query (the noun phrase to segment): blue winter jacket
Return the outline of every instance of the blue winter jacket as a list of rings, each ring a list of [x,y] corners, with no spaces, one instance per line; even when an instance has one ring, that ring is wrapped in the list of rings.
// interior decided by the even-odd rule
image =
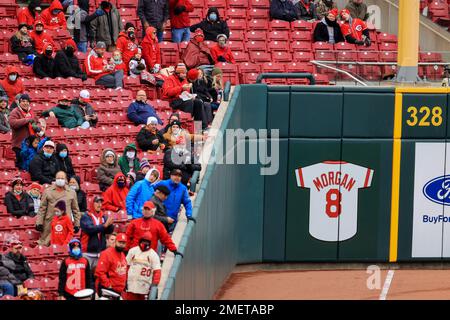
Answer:
[[[27,142],[28,138],[24,139],[22,142],[21,147],[21,160],[19,164],[19,168],[23,170],[29,171],[29,165],[31,161],[38,152],[43,146],[44,144],[48,139],[48,137],[45,137],[45,138],[41,140],[38,144],[38,145],[37,149],[35,149],[31,146],[29,146]]]
[[[130,121],[131,121],[136,125],[143,124],[147,125],[147,119],[150,117],[154,117],[158,119],[158,122],[161,126],[163,123],[161,119],[160,119],[155,110],[151,105],[138,101],[134,101],[136,102],[131,103],[127,111],[127,115]]]
[[[132,216],[133,219],[140,218],[144,215],[142,215],[143,206],[145,202],[150,200],[154,193],[154,189],[151,183],[146,179],[137,182],[133,185],[128,194],[126,198],[126,204],[127,214]]]
[[[176,184],[171,181],[173,180],[168,179],[155,184],[154,186],[155,190],[158,186],[164,185],[170,190],[170,194],[164,202],[167,210],[167,215],[176,221],[178,217],[178,213],[182,203],[185,208],[187,218],[192,216],[192,205],[188,190],[186,186],[182,183]]]

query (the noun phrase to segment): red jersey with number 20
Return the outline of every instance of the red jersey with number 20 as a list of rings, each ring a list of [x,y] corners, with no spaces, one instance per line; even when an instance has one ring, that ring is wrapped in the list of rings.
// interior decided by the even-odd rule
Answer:
[[[370,187],[372,181],[374,170],[346,162],[336,161],[327,161],[302,168],[296,169],[295,172],[298,186],[304,188],[309,188],[310,192],[309,231],[311,236],[319,240],[333,242],[346,240],[351,238],[356,234],[357,230],[358,189]]]

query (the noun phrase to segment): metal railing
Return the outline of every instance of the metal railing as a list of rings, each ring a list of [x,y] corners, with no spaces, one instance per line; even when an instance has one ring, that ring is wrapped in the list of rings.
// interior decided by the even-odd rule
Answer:
[[[299,79],[303,78],[304,79],[308,79],[310,83],[310,85],[315,85],[316,83],[314,76],[310,73],[261,73],[263,74],[259,74],[256,80],[256,83],[261,83],[263,79],[270,79],[283,78],[290,79],[294,78]]]

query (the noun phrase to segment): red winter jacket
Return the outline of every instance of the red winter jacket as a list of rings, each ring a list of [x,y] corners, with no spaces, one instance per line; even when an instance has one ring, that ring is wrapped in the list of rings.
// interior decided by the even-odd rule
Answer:
[[[145,61],[147,67],[150,71],[154,66],[156,64],[161,64],[160,48],[157,39],[152,40],[152,33],[157,30],[153,27],[148,27],[146,30],[146,35],[143,40],[141,44],[142,48],[142,56]]]
[[[95,273],[96,281],[96,286],[101,285],[106,288],[111,288],[118,293],[122,293],[125,289],[127,276],[127,263],[125,254],[122,252],[118,252],[114,247],[110,247],[102,252],[99,258]]]
[[[174,75],[169,76],[165,81],[162,88],[162,99],[170,101],[170,102],[174,100],[179,98],[179,96],[183,91],[182,85],[188,84],[187,78],[182,81],[181,81],[176,74],[172,74]]]
[[[152,234],[152,239],[151,248],[156,251],[157,250],[158,240],[171,251],[176,251],[177,249],[166,229],[162,223],[158,220],[154,218],[147,219],[139,218],[134,220],[128,225],[126,233],[127,237],[127,250],[131,249],[139,244],[139,240],[143,235],[144,233],[149,232]]]
[[[19,71],[17,67],[10,65],[11,66],[7,66],[5,70],[6,76],[4,79],[0,80],[0,84],[3,89],[4,89],[8,96],[9,102],[8,101],[9,104],[13,103],[16,95],[20,93],[24,93],[25,89],[22,80],[18,78],[15,82],[11,82],[9,79],[9,75],[12,73],[17,73],[19,76]]]
[[[355,40],[361,41],[362,39],[363,31],[367,29],[366,23],[361,20],[356,18],[351,19],[351,23],[350,25],[350,21],[344,22],[341,26],[341,31],[345,39],[348,36],[352,36]]]
[[[117,182],[119,177],[126,177],[122,172],[118,172],[115,176],[113,184],[103,193],[103,197],[104,201],[102,206],[102,210],[107,210],[116,212],[120,210],[126,210],[126,198],[129,191],[128,187],[120,188],[118,187]]]
[[[117,49],[121,51],[122,55],[122,59],[126,66],[128,66],[129,62],[134,56],[138,51],[138,45],[133,41],[129,38],[126,32],[120,32],[116,43]]]
[[[30,36],[33,40],[34,41],[35,49],[37,53],[41,53],[46,45],[50,43],[53,47],[54,52],[55,51],[57,50],[55,42],[49,34],[45,32],[40,33],[42,34],[37,34],[35,31],[36,27],[36,23],[35,22],[34,29],[34,30],[30,32]],[[40,20],[35,20],[38,21]]]
[[[66,29],[66,21],[63,9],[63,7],[59,1],[55,0],[51,3],[50,7],[42,11],[41,18],[44,23],[46,29],[56,30],[57,29]],[[56,9],[63,10],[56,15],[52,15],[52,10],[54,10]]]
[[[226,60],[227,63],[232,63],[232,64],[236,63],[230,48],[228,47],[222,48],[217,44],[211,48],[210,51],[215,63],[222,62],[224,61],[219,61],[218,58],[219,56],[223,56]]]
[[[194,11],[194,7],[190,1],[188,0],[169,0],[169,11],[171,28],[174,29],[190,28],[190,21],[189,14],[187,13]],[[180,7],[183,6],[187,9],[178,15],[175,14],[175,9],[176,7]]]
[[[111,72],[105,71],[103,70],[104,66],[106,66],[108,63],[107,59],[103,57],[99,57],[96,53],[95,50],[91,50],[89,54],[84,63],[85,65],[85,69],[88,77],[92,77],[96,80],[100,78],[105,75],[109,74]]]
[[[51,225],[51,238],[50,242],[53,246],[53,244],[63,245],[67,245],[72,238],[74,233],[73,224],[69,216],[64,215],[62,216],[54,216]]]
[[[29,26],[33,26],[35,21],[39,19],[39,15],[36,11],[35,13],[35,17],[33,17],[33,16],[29,10],[28,7],[24,7],[19,9],[17,15],[18,25],[25,23],[26,24]]]

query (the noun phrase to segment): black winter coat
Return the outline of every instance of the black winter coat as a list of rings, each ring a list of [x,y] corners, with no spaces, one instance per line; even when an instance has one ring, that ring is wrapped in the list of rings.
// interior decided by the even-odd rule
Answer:
[[[276,19],[290,22],[295,20],[298,19],[297,12],[295,7],[291,1],[287,0],[283,1],[277,0],[272,0],[270,6],[270,15],[271,19]]]
[[[86,74],[81,70],[80,65],[78,59],[74,56],[69,57],[64,50],[59,50],[56,54],[54,61],[54,71],[55,77],[59,77],[66,78],[70,77],[79,78],[86,80],[87,78]]]
[[[195,32],[196,29],[199,28],[203,31],[205,38],[204,40],[213,41],[217,42],[217,36],[220,34],[225,34],[229,39],[230,31],[226,21],[220,19],[220,16],[217,8],[212,7],[209,8],[205,19],[201,21],[201,22],[191,26],[190,29],[191,32]],[[216,12],[218,19],[214,22],[208,21],[208,17],[212,12]]]
[[[9,252],[1,257],[0,264],[4,267],[8,269],[15,277],[18,280],[22,283],[28,279],[35,278],[25,256],[21,254],[18,257],[11,252]]]
[[[31,177],[32,181],[37,181],[41,184],[51,184],[55,179],[56,174],[60,169],[57,161],[55,155],[52,155],[52,157],[48,158],[45,157],[42,149],[33,159],[30,163],[29,170]]]
[[[201,164],[192,164],[188,162],[184,163],[186,159],[186,154],[180,155],[182,156],[177,155],[173,155],[175,161],[172,160],[172,148],[170,148],[165,151],[163,162],[164,162],[163,173],[163,179],[165,180],[170,179],[170,172],[174,169],[178,169],[182,171],[182,183],[187,185],[194,171],[201,171]],[[191,153],[191,163],[193,158]]]
[[[147,22],[152,26],[156,28],[158,31],[162,31],[162,27],[164,22],[168,20],[169,16],[169,0],[138,0],[137,14],[142,23]]]
[[[160,221],[165,227],[168,232],[170,224],[168,222],[168,218],[167,211],[166,207],[162,201],[154,195],[151,199],[151,200],[154,204],[156,208],[156,210],[154,218]]]
[[[43,78],[55,78],[54,67],[54,59],[50,57],[50,58],[44,55],[38,55],[35,59],[33,65],[33,71],[38,77]]]
[[[160,143],[167,145],[167,143],[163,137],[163,134],[159,131],[158,130],[156,134],[153,134],[144,127],[144,128],[141,129],[136,138],[136,141],[139,148],[144,151],[149,151],[147,150],[156,151],[160,145],[156,145],[152,144],[153,139],[158,139]]]
[[[59,144],[58,142],[55,152],[54,156],[57,162],[59,169],[59,170],[64,171],[67,175],[68,180],[75,175],[75,174],[70,156],[70,152],[68,150],[67,155],[64,159],[59,156],[59,152],[65,149],[69,150],[65,144]]]
[[[18,218],[24,216],[28,216],[32,217],[37,214],[34,210],[34,202],[31,196],[27,192],[22,192],[20,200],[17,199],[14,193],[10,191],[6,193],[4,201],[5,205],[7,208],[7,212]]]
[[[217,100],[217,92],[212,86],[212,79],[208,76],[205,81],[205,79],[200,79],[193,82],[193,87],[192,92],[196,94],[199,99],[200,99],[204,102],[212,102]]]
[[[36,54],[34,44],[34,40],[30,39],[31,46],[25,46],[27,47],[22,46],[21,40],[15,35],[10,39],[11,45],[11,51],[15,54],[17,54],[20,61],[24,61],[28,54]]]
[[[87,103],[86,105],[82,105],[79,100],[78,97],[77,99],[73,99],[71,103],[72,106],[83,118],[87,115],[92,115],[96,113],[94,109],[91,104]],[[91,127],[95,127],[97,125],[98,119],[98,118],[94,120],[89,120],[90,125]]]
[[[325,24],[323,20],[321,22],[317,24],[315,30],[314,29],[313,40],[315,42],[329,42],[329,37],[327,25]],[[334,32],[334,37],[335,43],[343,42],[345,41],[341,31],[340,27],[337,23],[333,23],[332,25]]]

